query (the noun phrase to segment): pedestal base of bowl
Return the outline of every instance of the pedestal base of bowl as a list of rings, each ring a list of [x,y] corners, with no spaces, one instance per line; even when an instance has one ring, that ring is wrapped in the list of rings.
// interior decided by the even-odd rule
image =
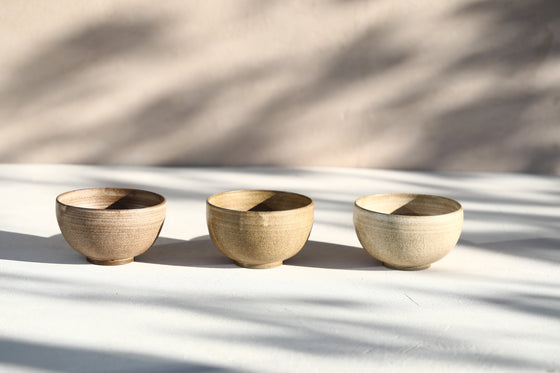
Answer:
[[[90,263],[98,265],[121,265],[130,263],[134,261],[134,257],[122,259],[106,260],[99,260],[87,257],[87,259]]]
[[[410,271],[423,270],[428,268],[432,265],[429,264],[424,266],[408,267],[398,266],[393,265],[383,262],[382,264],[386,267],[392,269],[399,270]]]
[[[284,261],[279,261],[270,263],[262,264],[255,264],[245,263],[237,261],[234,261],[237,265],[244,268],[255,269],[265,269],[277,267],[282,265]]]

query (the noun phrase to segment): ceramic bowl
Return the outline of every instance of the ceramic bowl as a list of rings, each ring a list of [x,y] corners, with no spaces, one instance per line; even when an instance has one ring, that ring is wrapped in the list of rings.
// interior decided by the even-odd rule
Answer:
[[[218,249],[240,266],[248,268],[269,268],[281,265],[284,261],[299,252],[306,242],[310,234],[313,222],[313,201],[308,197],[298,194],[278,191],[258,190],[240,190],[226,192],[213,195],[207,199],[206,209],[208,230],[211,238]]]
[[[125,264],[133,261],[134,257],[144,252],[153,245],[158,236],[164,222],[166,211],[166,201],[164,197],[152,192],[133,189],[113,188],[95,188],[71,191],[60,195],[56,199],[56,216],[62,234],[71,247],[87,257],[87,260],[94,264],[109,265]]]
[[[456,244],[460,236],[463,223],[463,210],[461,204],[451,199],[430,195],[394,193],[365,196],[356,200],[354,206],[354,225],[359,241],[367,252],[380,261],[387,267],[403,270],[415,270],[428,268],[432,264],[447,255]]]

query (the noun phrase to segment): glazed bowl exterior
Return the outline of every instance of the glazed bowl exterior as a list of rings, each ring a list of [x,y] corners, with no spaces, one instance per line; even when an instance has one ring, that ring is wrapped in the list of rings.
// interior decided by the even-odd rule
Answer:
[[[361,244],[368,253],[388,267],[396,269],[407,270],[425,269],[448,254],[458,241],[462,230],[463,222],[463,210],[460,203],[448,198],[430,195],[397,193],[363,196],[355,201],[353,219],[356,233]]]
[[[216,194],[209,197],[206,204],[207,224],[210,236],[213,242],[220,251],[240,266],[248,268],[269,268],[281,265],[283,261],[297,254],[307,241],[310,234],[313,222],[314,207],[312,199],[299,194],[279,191],[259,190],[239,190]]]
[[[166,211],[166,201],[164,197],[152,192],[134,189],[116,188],[94,188],[70,191],[59,195],[56,199],[56,217],[62,234],[71,247],[85,256],[91,263],[105,265],[125,264],[133,261],[135,256],[140,255],[151,247],[157,238],[164,222]]]

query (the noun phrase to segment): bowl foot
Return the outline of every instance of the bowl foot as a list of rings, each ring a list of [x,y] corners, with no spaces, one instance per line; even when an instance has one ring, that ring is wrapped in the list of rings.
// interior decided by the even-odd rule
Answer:
[[[99,260],[87,257],[87,259],[90,263],[98,265],[121,265],[130,263],[134,261],[134,257],[122,259],[108,260]]]
[[[393,265],[383,262],[382,264],[386,267],[392,269],[408,271],[424,270],[430,267],[430,264],[423,266],[417,266],[409,267],[397,266]]]
[[[282,265],[284,261],[279,261],[270,263],[260,264],[253,264],[245,263],[237,261],[234,261],[237,265],[244,268],[257,269],[264,269],[277,267]]]

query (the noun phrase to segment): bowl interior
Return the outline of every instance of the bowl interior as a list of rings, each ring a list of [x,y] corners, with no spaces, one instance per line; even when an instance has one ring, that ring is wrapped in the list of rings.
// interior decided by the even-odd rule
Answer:
[[[62,194],[57,198],[57,202],[70,206],[89,209],[114,210],[119,210],[138,209],[156,206],[164,202],[165,198],[158,194],[146,191],[132,189],[116,188],[97,188],[93,189],[86,189],[73,191]]]
[[[367,196],[360,198],[356,201],[356,205],[366,210],[389,215],[414,216],[434,216],[452,213],[461,209],[461,205],[456,201],[442,197],[429,195],[396,193],[394,194],[384,194]]]
[[[241,190],[216,194],[208,198],[208,203],[212,205],[223,209],[246,212],[249,211],[263,212],[268,211],[283,211],[301,208],[307,206],[312,203],[311,199],[305,196],[294,193],[276,191],[254,190]]]

